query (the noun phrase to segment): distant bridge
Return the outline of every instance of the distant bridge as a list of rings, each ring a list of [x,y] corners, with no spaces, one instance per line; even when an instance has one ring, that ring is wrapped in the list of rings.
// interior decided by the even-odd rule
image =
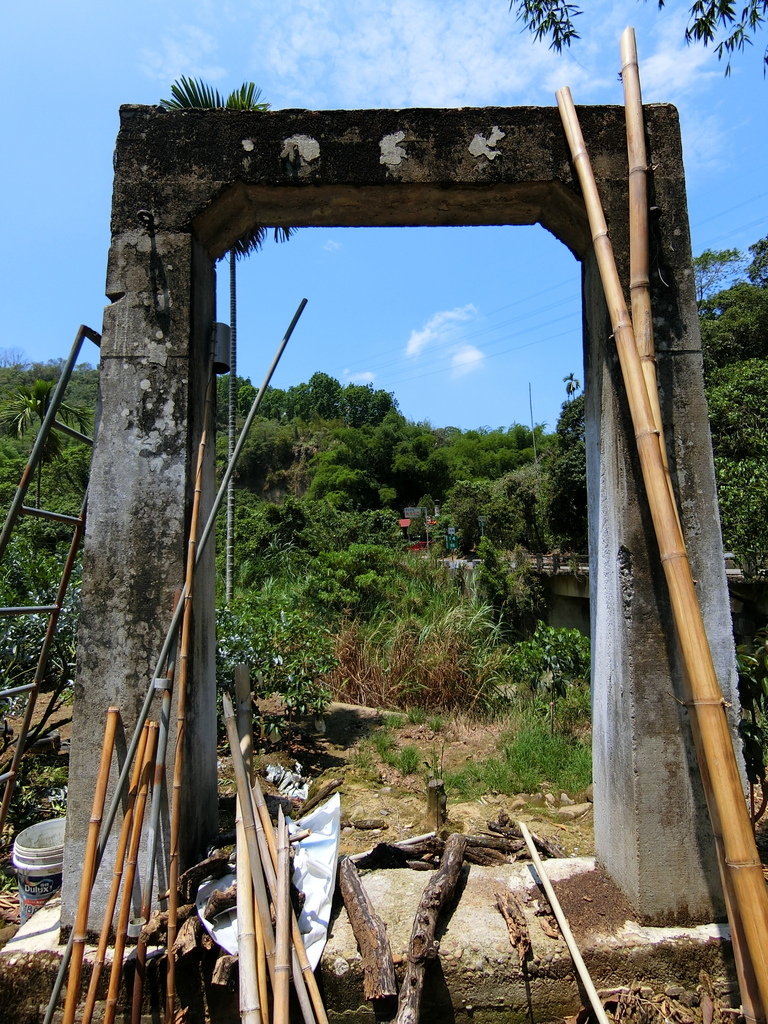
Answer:
[[[581,554],[554,554],[527,554],[528,563],[544,578],[547,597],[547,621],[550,626],[576,628],[586,635],[590,636],[589,587],[589,557]],[[725,561],[734,631],[738,642],[753,635],[768,622],[768,580],[757,580],[745,576],[742,569],[733,563],[733,556],[726,555]]]

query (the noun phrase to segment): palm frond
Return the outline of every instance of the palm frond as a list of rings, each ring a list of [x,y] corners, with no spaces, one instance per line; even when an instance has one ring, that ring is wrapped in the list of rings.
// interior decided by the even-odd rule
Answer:
[[[223,107],[229,105],[217,90],[200,80],[183,76],[171,85],[172,99],[160,101],[160,105],[167,110],[172,110],[196,108],[205,109]]]
[[[231,92],[226,101],[226,107],[230,109],[268,111],[271,105],[267,102],[259,102],[261,94],[261,89],[252,82],[248,83],[244,82],[240,88]]]
[[[261,249],[267,237],[268,229],[260,226],[243,235],[233,246],[237,259],[246,256]],[[297,228],[278,226],[273,229],[275,242],[286,242],[295,232]]]

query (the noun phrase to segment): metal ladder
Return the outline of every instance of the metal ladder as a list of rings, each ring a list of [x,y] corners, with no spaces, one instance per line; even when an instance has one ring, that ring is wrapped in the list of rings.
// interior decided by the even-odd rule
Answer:
[[[0,776],[0,783],[5,783],[0,810],[0,837],[3,831],[14,789],[20,762],[25,752],[26,741],[42,683],[44,679],[59,617],[84,532],[87,501],[87,490],[78,516],[72,516],[24,505],[26,493],[41,459],[45,443],[51,431],[55,429],[89,446],[93,443],[92,439],[56,419],[84,340],[88,339],[100,347],[101,335],[82,324],[77,333],[69,356],[61,373],[0,534],[0,561],[5,551],[20,515],[28,515],[73,526],[73,534],[54,603],[49,605],[35,605],[15,607],[0,607],[0,616],[48,615],[48,622],[32,683],[0,690],[0,699],[26,694],[27,701],[10,768]]]

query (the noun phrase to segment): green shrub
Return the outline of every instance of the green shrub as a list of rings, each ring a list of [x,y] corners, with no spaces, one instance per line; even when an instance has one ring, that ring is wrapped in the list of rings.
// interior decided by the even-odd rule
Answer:
[[[220,682],[232,677],[235,665],[244,664],[249,666],[256,696],[280,695],[291,714],[320,714],[331,700],[325,678],[335,665],[332,637],[327,628],[305,613],[280,608],[261,595],[262,599],[240,600],[220,611],[217,620],[218,640],[217,649],[218,677]]]

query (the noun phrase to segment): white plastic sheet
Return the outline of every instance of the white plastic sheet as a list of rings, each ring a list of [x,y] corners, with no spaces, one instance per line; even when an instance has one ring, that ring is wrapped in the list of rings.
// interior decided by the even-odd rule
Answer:
[[[299,919],[299,927],[303,935],[308,958],[313,970],[317,967],[326,941],[335,886],[340,834],[340,797],[337,792],[328,801],[294,824],[289,818],[289,829],[290,833],[307,828],[311,830],[310,837],[301,841],[295,855],[293,881],[297,888],[305,893],[305,903]]]
[[[295,823],[288,819],[288,826],[291,833],[307,828],[311,830],[310,836],[300,842],[295,852],[293,881],[297,888],[305,893],[305,903],[298,922],[312,970],[317,967],[326,941],[335,886],[340,832],[340,796],[335,794],[328,801]],[[230,873],[219,879],[209,879],[200,886],[196,901],[198,912],[204,926],[216,943],[232,955],[237,954],[237,917],[235,908],[224,912],[211,921],[203,916],[205,905],[211,894],[217,889],[224,890],[235,882],[235,873]]]

